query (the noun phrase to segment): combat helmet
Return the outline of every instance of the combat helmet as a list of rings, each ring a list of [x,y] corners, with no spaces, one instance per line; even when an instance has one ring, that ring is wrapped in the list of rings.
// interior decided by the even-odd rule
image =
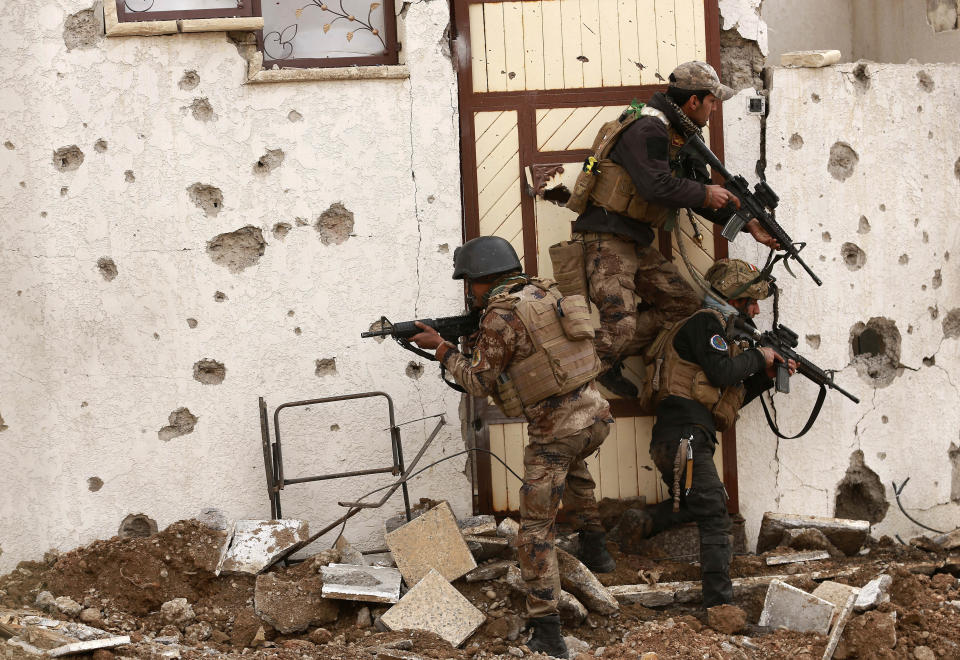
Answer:
[[[730,300],[741,298],[765,299],[771,295],[771,284],[765,275],[755,266],[745,261],[737,259],[721,259],[712,265],[705,275],[706,280],[711,284],[712,288],[721,294],[725,299]]]
[[[478,279],[497,274],[523,270],[522,266],[514,249],[508,241],[500,237],[494,236],[481,236],[468,241],[454,251],[454,268],[453,279]]]

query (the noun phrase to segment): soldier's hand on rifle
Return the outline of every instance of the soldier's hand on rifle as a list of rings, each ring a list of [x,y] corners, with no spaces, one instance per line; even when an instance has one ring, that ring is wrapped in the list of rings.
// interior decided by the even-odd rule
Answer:
[[[780,249],[779,242],[773,237],[762,227],[757,219],[753,219],[745,225],[748,231],[758,243],[760,243],[775,250]]]
[[[417,345],[419,348],[432,350],[438,348],[444,341],[438,332],[434,329],[427,325],[417,321],[415,325],[423,331],[411,337],[409,341]]]
[[[785,361],[784,358],[771,348],[767,347],[760,347],[759,349],[764,355],[766,371],[767,376],[774,379],[776,375],[777,364],[786,362],[789,374],[792,376],[796,372],[797,365],[795,361],[791,359]]]
[[[711,184],[705,185],[706,191],[706,195],[704,207],[716,210],[725,207],[732,202],[736,208],[740,209],[740,200],[732,193],[722,186]]]

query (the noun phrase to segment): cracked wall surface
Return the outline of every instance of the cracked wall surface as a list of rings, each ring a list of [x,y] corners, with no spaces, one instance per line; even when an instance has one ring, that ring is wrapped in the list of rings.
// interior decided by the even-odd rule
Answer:
[[[396,320],[461,313],[462,290],[450,277],[452,257],[435,246],[461,244],[456,76],[441,44],[450,16],[446,2],[410,3],[399,22],[409,79],[244,85],[247,64],[224,33],[94,39],[89,33],[91,1],[59,0],[40,4],[12,3],[3,14],[0,135],[0,293],[6,320],[0,339],[0,426],[6,491],[17,495],[0,501],[0,573],[55,546],[62,550],[114,534],[128,513],[142,513],[161,527],[213,505],[234,518],[269,516],[264,486],[257,396],[264,396],[271,408],[285,401],[383,389],[393,397],[398,422],[441,412],[455,420],[460,397],[438,379],[434,364],[418,380],[406,376],[411,356],[392,342],[362,341],[358,335],[383,315]],[[308,475],[389,465],[391,455],[384,402],[370,401],[330,409],[290,410],[282,415],[287,474]],[[319,527],[343,513],[336,503],[387,483],[385,476],[285,489],[282,511]],[[460,458],[439,465],[411,483],[411,497],[448,498],[459,513],[470,508],[470,491]],[[240,271],[214,263],[207,242],[249,226],[255,254]],[[311,223],[338,201],[354,215],[349,241],[323,241]],[[354,517],[345,532],[354,544],[378,543],[379,520],[402,506],[399,496],[382,511]],[[423,463],[463,447],[458,430],[451,424],[436,439]],[[415,451],[434,423],[427,421],[402,427],[408,453]],[[336,374],[317,378],[316,360],[336,355]],[[168,418],[182,408],[201,420],[189,434],[177,435],[187,414]],[[217,193],[197,200],[197,182]]]
[[[960,302],[960,289],[955,262],[960,245],[960,228],[955,221],[958,184],[953,167],[960,153],[960,125],[944,121],[942,109],[954,106],[960,93],[960,65],[866,64],[860,75],[868,78],[869,87],[858,77],[854,63],[818,69],[774,69],[768,72],[769,110],[764,129],[755,118],[724,109],[727,161],[753,181],[756,160],[765,161],[767,181],[780,196],[778,218],[796,240],[809,243],[802,256],[825,282],[818,288],[800,269],[796,280],[778,266],[775,274],[783,288],[780,321],[803,336],[816,335],[818,342],[802,342],[799,352],[822,367],[837,370],[836,381],[861,399],[859,406],[831,392],[814,428],[800,440],[778,440],[768,429],[758,402],[746,408],[737,428],[740,505],[748,525],[747,539],[754,539],[763,511],[834,516],[837,493],[856,452],[877,476],[891,507],[873,529],[874,535],[899,534],[906,539],[921,533],[896,507],[891,483],[911,479],[901,497],[912,516],[937,529],[953,529],[958,518],[955,459],[960,429],[960,336],[945,316]],[[774,395],[778,423],[787,435],[800,431],[815,401],[817,388],[801,377],[792,378],[790,395]],[[899,336],[896,363],[887,377],[872,377],[855,353],[852,330],[877,327],[883,346],[872,336],[860,348],[873,346],[891,361],[893,328]],[[840,178],[831,173],[831,150],[839,141],[857,152],[857,166]],[[761,264],[767,253],[742,237],[731,245],[731,254]],[[855,245],[864,255],[851,269],[847,244]],[[764,302],[760,326],[770,326],[769,302]],[[929,80],[929,91],[918,88],[918,80]]]

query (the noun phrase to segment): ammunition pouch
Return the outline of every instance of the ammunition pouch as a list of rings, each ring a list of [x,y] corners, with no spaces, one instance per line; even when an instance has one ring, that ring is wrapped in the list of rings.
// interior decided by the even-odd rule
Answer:
[[[588,287],[585,268],[584,247],[583,243],[579,241],[564,241],[553,245],[548,249],[553,268],[553,274],[561,293],[565,296],[588,296]]]

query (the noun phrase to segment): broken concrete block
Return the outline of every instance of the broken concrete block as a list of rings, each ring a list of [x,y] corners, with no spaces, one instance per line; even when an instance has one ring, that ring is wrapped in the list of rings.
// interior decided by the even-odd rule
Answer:
[[[837,606],[838,613],[835,619],[826,648],[822,657],[825,660],[830,660],[832,657],[840,640],[847,622],[852,614],[856,598],[856,594],[850,594],[842,605]]]
[[[818,68],[836,64],[841,59],[841,52],[838,50],[811,50],[807,51],[795,51],[781,54],[781,66],[790,67]]]
[[[779,580],[773,580],[768,588],[763,609],[758,624],[775,628],[783,628],[799,632],[815,632],[826,636],[834,613],[834,604]]]
[[[217,567],[216,574],[233,572],[257,575],[281,558],[306,542],[310,535],[307,521],[287,519],[285,520],[237,520],[228,539],[229,545]]]
[[[56,600],[50,591],[40,591],[35,599],[35,606],[44,611],[53,612],[57,610]]]
[[[498,536],[506,538],[512,542],[515,540],[519,533],[520,526],[517,522],[510,518],[504,518],[498,526],[496,531]]]
[[[882,603],[888,601],[890,598],[888,591],[892,583],[892,577],[885,574],[877,577],[869,582],[861,588],[854,606],[855,611],[860,612],[864,612],[875,608]]]
[[[397,603],[400,595],[401,575],[397,569],[354,565],[350,564],[332,564],[320,568],[323,583],[322,594],[324,598],[386,603]]]
[[[412,629],[423,630],[437,634],[457,648],[484,623],[486,617],[463,596],[436,570],[431,568],[401,600],[380,617],[380,622],[390,630]]]
[[[195,614],[190,603],[183,597],[173,599],[162,604],[160,610],[162,620],[168,624],[182,627],[194,620]]]
[[[588,610],[577,598],[568,592],[561,590],[561,594],[559,598],[558,609],[563,623],[567,625],[580,625],[585,621],[588,615]]]
[[[275,573],[257,575],[254,596],[254,609],[260,619],[276,628],[279,633],[286,634],[305,631],[310,625],[321,625],[335,621],[339,612],[339,606],[337,600],[323,599],[322,594],[322,583],[319,576],[304,578],[294,581],[284,580]]]
[[[647,607],[663,607],[674,603],[679,583],[674,582],[655,584],[615,585],[608,588],[609,591],[621,605],[637,604]]]
[[[466,535],[489,535],[496,534],[497,526],[494,516],[490,515],[480,515],[457,519],[458,526],[462,534]]]
[[[786,530],[806,528],[818,529],[840,550],[849,556],[855,555],[867,537],[870,525],[866,520],[850,520],[793,514],[767,513],[763,516],[757,544],[757,552],[762,553],[774,548],[782,538]]]
[[[505,575],[510,567],[518,564],[516,562],[508,560],[496,560],[479,566],[465,575],[466,582],[473,582],[493,580]]]
[[[71,598],[66,596],[62,596],[55,599],[56,608],[65,615],[75,617],[79,615],[83,609],[82,606]]]
[[[789,529],[784,532],[782,537],[777,545],[791,548],[802,551],[807,550],[822,550],[827,552],[833,557],[841,557],[845,554],[837,549],[823,533],[817,529]]]
[[[934,540],[941,550],[952,550],[960,548],[960,529],[957,529],[947,534],[937,536]]]
[[[510,540],[496,536],[464,535],[464,538],[471,553],[477,561],[482,561],[499,556],[505,552],[510,546]]]
[[[855,597],[861,592],[859,588],[832,581],[825,581],[815,588],[813,595],[833,603],[838,610],[842,609],[851,596]]]
[[[448,581],[453,581],[476,567],[476,562],[461,534],[452,511],[447,503],[443,502],[400,528],[385,535],[386,542],[406,583],[411,586],[415,585],[431,570],[435,570]]]
[[[560,549],[556,549],[558,563],[562,587],[574,595],[590,610],[603,615],[609,615],[619,610],[619,605],[617,601],[608,590],[584,564],[568,553]]]
[[[353,547],[345,537],[340,536],[334,545],[335,548],[340,551],[340,563],[345,564],[364,566],[368,564],[360,551]]]
[[[767,566],[794,563],[801,563],[826,559],[830,559],[830,553],[823,550],[817,550],[815,551],[806,551],[767,557],[765,561]]]
[[[130,636],[117,636],[101,639],[83,641],[72,643],[49,650],[46,654],[50,657],[58,657],[82,653],[87,653],[99,649],[105,649],[130,644],[131,640]]]

